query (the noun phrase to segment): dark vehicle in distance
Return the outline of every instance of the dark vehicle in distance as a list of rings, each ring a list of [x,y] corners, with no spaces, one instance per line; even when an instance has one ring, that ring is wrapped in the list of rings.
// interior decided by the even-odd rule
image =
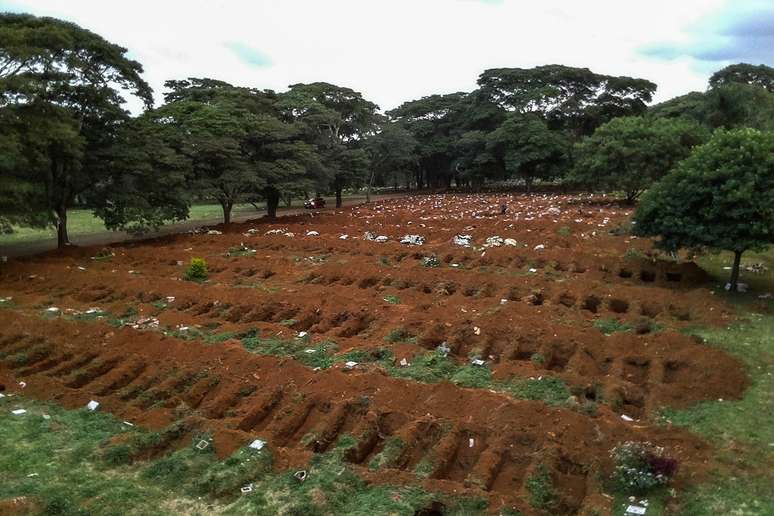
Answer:
[[[325,207],[325,200],[321,197],[317,197],[315,198],[309,199],[304,202],[304,208],[309,209],[317,209]]]

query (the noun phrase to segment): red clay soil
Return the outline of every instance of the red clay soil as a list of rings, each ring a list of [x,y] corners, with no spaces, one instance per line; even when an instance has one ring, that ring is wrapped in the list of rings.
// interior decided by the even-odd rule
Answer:
[[[258,436],[267,440],[278,458],[278,467],[301,466],[313,453],[325,451],[344,433],[357,437],[359,444],[348,458],[363,475],[374,482],[420,483],[430,489],[488,496],[494,509],[506,504],[527,512],[525,481],[538,464],[547,464],[561,494],[563,513],[608,507],[596,473],[610,471],[609,450],[626,440],[648,440],[664,446],[681,461],[677,485],[688,483],[708,469],[709,445],[681,429],[656,426],[651,417],[663,406],[682,407],[706,399],[740,397],[748,381],[740,362],[677,331],[686,326],[730,323],[732,312],[706,288],[706,276],[696,265],[653,259],[650,243],[617,230],[630,216],[629,210],[595,199],[555,196],[511,196],[507,215],[497,215],[500,196],[458,196],[400,198],[336,212],[232,225],[221,234],[182,235],[107,248],[114,256],[97,261],[98,248],[84,248],[13,261],[0,268],[0,298],[10,297],[0,315],[0,381],[11,391],[23,378],[26,394],[76,408],[95,398],[104,409],[149,428],[160,428],[181,418],[193,429],[213,430],[218,452],[224,456]],[[390,347],[397,364],[445,344],[462,365],[473,355],[486,360],[495,378],[557,376],[569,383],[576,402],[603,399],[596,416],[479,389],[465,389],[446,383],[431,385],[391,378],[376,365],[315,371],[291,359],[250,355],[236,340],[208,345],[161,334],[181,327],[238,331],[253,329],[288,340],[304,330],[314,343],[333,339],[341,352]],[[91,308],[119,315],[133,308],[134,318],[155,317],[159,325],[113,328],[102,322],[67,321],[65,316]],[[407,444],[397,458],[375,473],[364,467],[393,435]],[[210,269],[209,281],[201,284],[180,280],[191,257],[205,257]],[[598,319],[615,319],[633,330],[606,336],[593,326]],[[385,337],[398,328],[417,338],[398,344],[387,342]],[[433,465],[428,479],[420,479],[412,472],[423,459]],[[406,233],[425,237],[421,247],[398,243]],[[456,234],[471,235],[473,248],[453,244]],[[493,235],[512,240],[498,247],[482,247]],[[422,259],[436,255],[442,267],[424,267]],[[365,239],[364,232],[390,237],[386,243]],[[23,365],[8,358],[25,352]]]

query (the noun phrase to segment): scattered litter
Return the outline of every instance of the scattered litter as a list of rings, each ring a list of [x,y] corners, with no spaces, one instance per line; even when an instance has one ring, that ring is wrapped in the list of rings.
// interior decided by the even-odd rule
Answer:
[[[470,247],[472,240],[472,236],[467,234],[461,234],[459,235],[455,235],[452,242],[456,245],[466,247]]]
[[[446,342],[442,342],[436,349],[437,351],[445,357],[447,355],[451,352],[451,350],[448,346]]]
[[[504,305],[506,304],[508,300],[504,298],[501,298],[500,301],[500,305]]]
[[[210,443],[208,441],[204,440],[200,440],[196,445],[195,448],[199,450],[203,450],[207,448],[208,447]]]
[[[306,480],[307,476],[307,471],[303,470],[301,470],[294,473],[294,478],[300,482],[302,482]]]
[[[406,358],[402,358],[399,363],[401,367],[406,367],[410,364],[409,363]]]
[[[347,361],[346,363],[345,361],[345,366],[347,369],[351,369],[357,366],[358,364],[357,362],[353,361]]]
[[[210,230],[205,234],[210,235],[220,235],[224,234],[220,231],[216,230]]]
[[[400,242],[401,244],[414,245],[420,246],[424,244],[425,240],[424,236],[416,235],[412,235],[408,234],[410,235],[405,235],[401,238]]]
[[[342,240],[346,240],[350,237],[349,236],[348,234],[344,234],[338,237],[340,238],[338,239]]]
[[[287,229],[285,228],[283,229],[274,229],[266,231],[265,235],[285,234],[287,231]]]
[[[254,441],[249,444],[249,448],[255,449],[256,450],[260,450],[264,447],[266,443],[263,440],[259,439],[255,439]]]
[[[536,273],[537,271],[537,269],[535,268],[529,268],[529,270],[527,270],[531,273]]]
[[[474,438],[469,438],[469,448],[473,448],[475,444],[475,442]]]
[[[543,244],[539,244],[534,247],[534,250],[541,250],[545,248],[545,245]]]
[[[45,420],[50,420],[51,418],[51,416],[47,414],[43,414],[42,417]]]
[[[518,241],[512,238],[505,238],[503,242],[505,245],[510,246],[516,247],[520,245],[519,244]]]
[[[561,214],[561,210],[559,208],[555,207],[551,207],[546,210],[546,213],[550,215],[559,215]]]
[[[173,296],[167,296],[166,298],[166,302],[169,303],[173,303],[175,301],[175,297]]]
[[[363,238],[363,239],[368,241],[372,241],[376,239],[376,235],[373,233],[368,231],[364,233]]]
[[[753,263],[755,264],[751,264],[744,267],[744,270],[757,274],[762,274],[768,271],[769,269],[762,263]]]
[[[313,230],[306,232],[306,236],[310,236],[313,237],[318,236],[321,234],[318,232]]]
[[[772,294],[770,293],[765,293],[758,296],[759,299],[768,299],[772,297]]]
[[[86,268],[82,266],[78,266],[77,269],[81,271],[86,271]]]
[[[60,311],[61,310],[57,307],[50,307],[46,309],[46,312],[52,313],[56,313]]]
[[[100,405],[100,403],[96,401],[92,400],[87,403],[86,408],[90,411],[95,411]]]
[[[123,421],[123,425],[124,424],[128,426],[132,427],[135,425],[127,421]]]
[[[477,366],[483,366],[485,365],[485,361],[481,359],[475,359],[475,358],[471,360],[471,364]]]
[[[746,293],[749,286],[748,284],[739,282],[738,284],[737,282],[737,291],[741,293]],[[725,288],[726,291],[730,291],[731,287],[731,283],[726,283]]]
[[[621,417],[621,419],[625,421],[630,422],[634,421],[634,419],[624,414],[622,414]]]
[[[242,494],[248,494],[252,492],[253,490],[253,484],[248,484],[250,485],[243,486],[240,490]]]
[[[22,415],[26,413],[27,412],[26,409],[15,409],[17,410],[13,410],[10,412],[14,415]]]
[[[386,242],[390,239],[386,236],[382,235],[378,236],[374,239],[375,242],[382,243]]]
[[[478,327],[474,326],[473,329],[474,334],[476,335],[480,335],[481,333],[481,329]]]
[[[628,505],[624,514],[627,515],[642,515],[646,514],[646,512],[647,508],[645,507],[634,505]]]
[[[308,334],[308,332],[306,331],[302,331],[298,332],[297,338],[303,338],[307,336]]]
[[[247,230],[247,232],[248,234],[253,235],[257,233],[259,231],[255,228],[251,228]]]
[[[21,381],[18,383],[19,385],[22,389],[26,388],[27,384],[26,382],[22,381]]]
[[[308,354],[314,353],[318,350],[312,348],[309,348],[304,350],[304,352]]]
[[[27,475],[27,478],[31,478],[39,476],[39,474],[37,473],[31,473]]]
[[[491,236],[486,239],[486,243],[484,245],[485,248],[494,247],[499,247],[503,245],[504,241],[503,237],[497,236]]]

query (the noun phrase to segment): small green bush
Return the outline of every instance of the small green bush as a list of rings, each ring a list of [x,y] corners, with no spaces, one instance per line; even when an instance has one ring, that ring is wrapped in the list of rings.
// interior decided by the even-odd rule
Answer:
[[[644,493],[656,487],[668,484],[677,469],[677,460],[666,455],[664,448],[656,446],[649,442],[638,442],[628,441],[611,450],[611,455],[615,462],[614,481],[623,491],[628,492]]]
[[[549,509],[555,506],[557,502],[557,495],[550,472],[544,464],[540,464],[528,479],[526,484],[529,495],[529,504],[538,509]]]
[[[185,272],[185,280],[200,282],[207,280],[208,276],[208,270],[206,262],[203,258],[192,258],[190,264]]]

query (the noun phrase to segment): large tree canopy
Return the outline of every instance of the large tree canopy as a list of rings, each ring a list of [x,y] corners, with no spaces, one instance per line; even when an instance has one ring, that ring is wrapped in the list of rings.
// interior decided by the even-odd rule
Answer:
[[[629,202],[634,201],[643,192],[667,173],[681,160],[688,156],[692,148],[709,138],[708,131],[694,121],[682,119],[663,119],[643,117],[622,117],[613,120],[598,128],[593,135],[576,145],[575,164],[570,177],[571,182],[596,188],[624,191]]]
[[[318,147],[323,165],[328,169],[336,196],[336,206],[340,207],[342,203],[342,189],[347,186],[359,186],[367,182],[368,164],[368,156],[362,148],[362,140],[375,132],[381,119],[377,105],[363,98],[361,94],[351,89],[322,82],[291,85],[289,91],[283,95],[280,104],[287,118],[304,124]]]
[[[716,72],[710,77],[709,82],[710,88],[718,88],[716,87],[732,84],[744,84],[756,86],[763,88],[770,92],[774,93],[774,68],[764,65],[755,65],[744,63],[738,63],[726,67]]]
[[[95,174],[101,169],[94,161],[127,117],[127,113],[122,109],[123,93],[129,92],[149,106],[152,102],[151,88],[141,79],[142,66],[125,56],[126,50],[77,25],[52,18],[38,18],[28,14],[0,14],[0,104],[3,140],[7,137],[15,144],[10,148],[17,156],[5,160],[6,178],[0,186],[0,201],[22,204],[29,215],[26,222],[46,221],[56,223],[60,247],[68,242],[66,223],[67,209],[78,196],[85,194],[101,180]]]
[[[578,135],[590,134],[599,125],[617,116],[634,115],[644,113],[657,85],[644,79],[609,76],[595,73],[585,68],[576,68],[559,65],[546,65],[529,69],[515,68],[490,69],[483,72],[477,80],[481,90],[497,104],[510,111],[539,114],[551,123],[552,128],[564,128]]]
[[[760,250],[774,242],[774,133],[749,129],[717,130],[706,144],[700,146],[671,173],[649,190],[643,198],[635,215],[635,234],[661,237],[657,243],[660,247],[672,251],[682,248],[705,247],[731,251],[735,254],[730,283],[731,290],[736,290],[741,254],[748,250]]]

